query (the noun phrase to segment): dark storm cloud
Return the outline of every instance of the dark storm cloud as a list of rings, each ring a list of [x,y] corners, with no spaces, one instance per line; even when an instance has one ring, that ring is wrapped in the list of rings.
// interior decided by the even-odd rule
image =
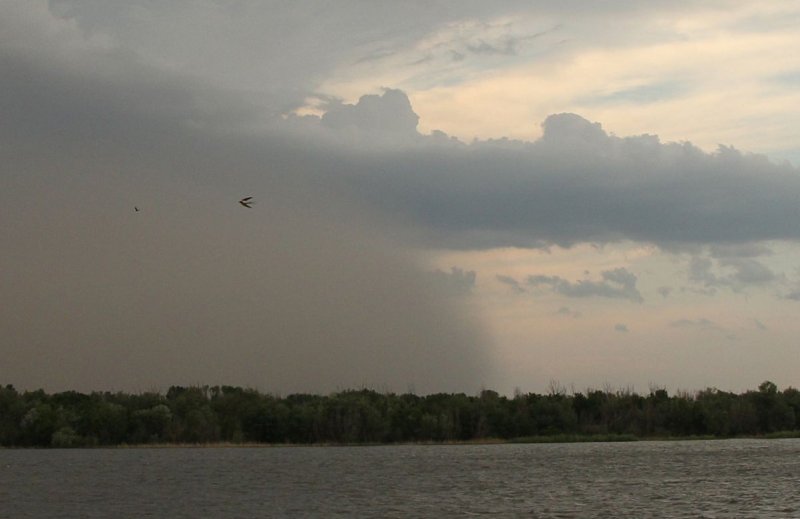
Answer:
[[[534,287],[546,286],[556,293],[569,297],[600,297],[620,299],[626,299],[636,302],[642,302],[643,298],[636,287],[637,277],[624,268],[616,269],[602,272],[602,281],[581,280],[571,282],[558,276],[533,275],[528,277],[528,284]]]
[[[392,236],[402,236],[392,223],[361,203],[347,191],[319,182],[338,163],[324,147],[305,155],[304,143],[253,129],[267,121],[257,108],[226,91],[150,67],[126,51],[85,40],[74,24],[54,18],[40,3],[4,4],[0,24],[0,218],[0,312],[0,380],[22,388],[147,390],[175,384],[239,384],[275,391],[321,391],[364,386],[403,391],[413,386],[418,392],[478,390],[492,370],[485,337],[477,320],[441,287],[429,282],[426,273]],[[247,210],[236,201],[252,195],[256,205]],[[470,274],[462,271],[459,281],[468,282]]]
[[[9,2],[0,16],[0,69],[3,79],[0,83],[0,109],[5,119],[0,127],[0,135],[20,152],[30,151],[42,138],[61,148],[84,147],[88,141],[95,148],[112,143],[136,142],[139,148],[187,138],[178,131],[209,129],[224,131],[249,127],[259,122],[263,117],[255,107],[229,92],[191,81],[182,75],[162,73],[143,63],[135,54],[113,45],[84,38],[74,22],[53,17],[39,2]]]
[[[411,127],[417,118],[399,91],[389,90],[380,97],[368,96],[356,105],[336,107],[331,116],[347,120],[347,141],[331,127],[325,137],[314,130],[320,120],[306,120],[304,131],[333,143],[342,175],[336,178],[353,186],[363,199],[396,218],[414,223],[419,241],[446,247],[474,249],[505,246],[538,247],[554,244],[566,246],[581,242],[603,243],[626,239],[657,244],[669,248],[714,244],[713,254],[720,256],[736,253],[743,258],[769,251],[756,242],[768,240],[797,240],[800,236],[800,203],[800,172],[788,165],[775,165],[762,156],[744,154],[726,146],[708,154],[688,143],[661,143],[656,136],[619,137],[607,134],[600,125],[573,114],[552,115],[543,123],[544,136],[533,144],[502,139],[462,144],[439,132],[423,137]],[[385,117],[395,146],[386,146],[386,132],[375,132],[376,117]],[[740,269],[743,277],[754,273],[755,264],[729,261],[729,267]]]

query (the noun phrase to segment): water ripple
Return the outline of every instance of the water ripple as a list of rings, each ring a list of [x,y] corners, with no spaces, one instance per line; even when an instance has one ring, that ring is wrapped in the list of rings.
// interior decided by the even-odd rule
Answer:
[[[345,447],[216,449],[0,450],[0,517],[28,518],[63,517],[103,518],[150,517],[189,518],[205,516],[223,519],[262,517],[378,517],[384,518],[481,516],[549,518],[794,518],[800,516],[800,439],[591,444]]]

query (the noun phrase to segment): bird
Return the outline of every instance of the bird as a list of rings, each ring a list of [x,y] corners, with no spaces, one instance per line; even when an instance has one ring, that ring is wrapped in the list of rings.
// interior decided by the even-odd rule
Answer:
[[[136,206],[134,206],[134,208],[135,212],[139,212],[141,210]]]
[[[254,201],[252,201],[253,196],[248,196],[238,201],[238,203],[244,207],[248,208],[252,208],[252,203],[253,205]]]

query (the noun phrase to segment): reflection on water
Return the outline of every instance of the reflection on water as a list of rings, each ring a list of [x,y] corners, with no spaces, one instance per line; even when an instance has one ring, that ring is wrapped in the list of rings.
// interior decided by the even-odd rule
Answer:
[[[612,517],[711,518],[800,518],[800,439],[782,440],[750,440],[573,444],[344,447],[46,450],[0,450],[0,518],[97,517],[234,518],[257,517],[459,517],[479,515],[574,518]]]

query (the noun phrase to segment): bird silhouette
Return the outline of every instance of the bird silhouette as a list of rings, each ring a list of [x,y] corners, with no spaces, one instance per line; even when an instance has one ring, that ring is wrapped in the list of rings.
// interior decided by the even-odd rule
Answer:
[[[253,205],[254,201],[252,201],[253,196],[248,196],[238,201],[238,203],[244,207],[248,208],[252,208],[252,203]]]
[[[136,206],[134,206],[134,208],[135,212],[139,212],[141,210]]]

